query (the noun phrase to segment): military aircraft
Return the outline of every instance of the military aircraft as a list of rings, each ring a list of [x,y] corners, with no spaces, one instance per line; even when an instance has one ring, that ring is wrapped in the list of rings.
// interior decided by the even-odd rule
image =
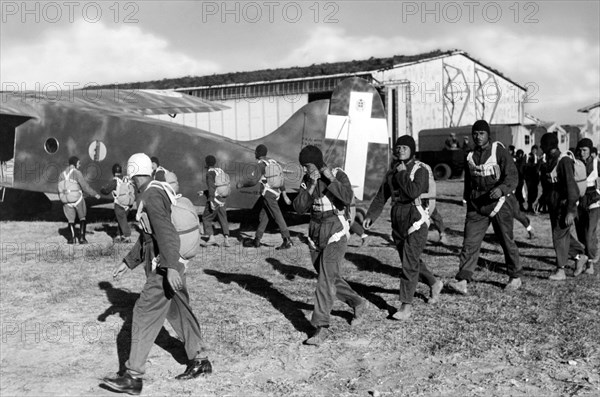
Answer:
[[[131,154],[142,152],[158,157],[163,165],[177,175],[181,193],[199,205],[204,204],[198,191],[205,189],[205,157],[212,153],[218,160],[217,165],[230,175],[233,190],[228,200],[228,208],[252,208],[259,197],[259,187],[235,189],[236,182],[259,178],[254,152],[257,145],[264,144],[269,148],[268,156],[278,160],[284,169],[286,189],[292,193],[297,190],[302,178],[302,170],[298,162],[298,154],[302,147],[312,143],[322,148],[326,163],[344,168],[352,181],[358,199],[369,199],[375,194],[388,164],[388,136],[384,108],[377,91],[365,79],[351,78],[340,83],[329,100],[321,100],[308,103],[276,130],[262,138],[250,141],[237,141],[199,129],[149,117],[147,115],[219,111],[225,106],[173,91],[137,90],[75,90],[67,97],[62,93],[3,92],[0,107],[0,137],[1,187],[35,192],[56,193],[59,174],[63,171],[70,156],[77,156],[81,161],[83,175],[96,191],[112,179],[111,167],[115,162],[124,165]]]

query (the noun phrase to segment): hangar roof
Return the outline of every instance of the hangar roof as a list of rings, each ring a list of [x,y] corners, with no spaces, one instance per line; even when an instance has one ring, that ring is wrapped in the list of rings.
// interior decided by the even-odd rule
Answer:
[[[397,55],[379,58],[372,57],[368,59],[339,62],[315,64],[309,66],[271,69],[208,75],[204,76],[189,76],[178,78],[133,83],[119,84],[118,87],[123,88],[150,89],[176,89],[180,91],[206,88],[218,86],[229,86],[265,83],[279,81],[302,80],[313,78],[318,78],[348,75],[364,74],[370,71],[383,70],[453,55],[463,55],[507,80],[525,91],[525,88],[505,76],[497,70],[490,67],[473,58],[463,51],[454,49],[445,51],[439,50],[413,55]]]
[[[582,108],[576,111],[586,113],[593,109],[597,107],[600,107],[600,102],[598,102],[593,104]]]

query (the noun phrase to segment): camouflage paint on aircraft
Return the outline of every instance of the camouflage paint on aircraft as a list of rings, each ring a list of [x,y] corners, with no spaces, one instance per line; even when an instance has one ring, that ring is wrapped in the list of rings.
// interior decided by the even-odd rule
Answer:
[[[205,199],[196,193],[205,189],[205,157],[210,154],[218,159],[217,165],[230,175],[232,185],[241,180],[258,180],[258,168],[253,151],[258,144],[265,144],[269,150],[268,156],[276,159],[283,165],[286,176],[286,188],[293,193],[298,187],[302,177],[302,170],[298,162],[298,152],[309,143],[323,147],[328,163],[356,170],[346,160],[362,161],[364,179],[351,180],[363,192],[366,199],[374,195],[387,166],[388,145],[372,142],[373,131],[349,128],[341,139],[325,138],[329,113],[338,109],[337,103],[345,101],[350,104],[354,86],[358,93],[377,93],[366,81],[352,78],[353,84],[342,82],[343,89],[335,92],[331,104],[326,100],[312,102],[303,107],[274,132],[260,139],[241,143],[206,131],[144,116],[150,114],[168,114],[186,112],[217,111],[223,109],[221,105],[183,94],[147,91],[119,91],[118,97],[95,92],[75,91],[72,97],[56,99],[56,94],[48,93],[43,97],[30,93],[3,93],[0,105],[0,134],[3,170],[6,163],[12,163],[12,172],[0,180],[0,185],[11,188],[50,193],[56,192],[59,173],[66,167],[69,156],[78,156],[82,164],[81,170],[92,187],[97,190],[112,178],[111,168],[115,162],[124,166],[130,155],[140,152],[159,157],[161,165],[177,174],[181,193],[198,204],[203,204]],[[228,201],[229,208],[252,208],[259,196],[259,186],[237,190],[233,189]],[[355,141],[368,145],[368,154],[359,159],[355,157]],[[379,119],[382,112],[378,107],[381,101],[377,95],[378,104],[371,106],[372,112]],[[367,140],[353,135],[366,134]]]

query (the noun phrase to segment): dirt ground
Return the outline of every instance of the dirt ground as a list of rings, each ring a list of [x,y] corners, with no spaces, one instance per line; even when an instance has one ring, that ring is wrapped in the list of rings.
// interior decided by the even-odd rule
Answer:
[[[350,327],[351,309],[341,302],[334,304],[331,339],[319,348],[302,344],[312,330],[309,322],[316,276],[303,237],[307,231],[306,217],[289,216],[294,247],[286,251],[274,250],[282,239],[275,229],[266,234],[262,248],[206,247],[192,262],[187,275],[192,305],[200,321],[215,372],[210,376],[183,382],[173,379],[185,369],[185,354],[174,330],[166,323],[149,357],[142,395],[227,396],[600,396],[600,290],[598,273],[554,283],[546,279],[555,267],[547,214],[530,217],[537,234],[530,241],[524,228],[515,222],[515,234],[525,272],[522,290],[505,294],[501,288],[506,282],[504,258],[490,228],[484,240],[478,271],[467,297],[444,290],[439,305],[427,305],[428,287],[418,284],[412,320],[401,323],[390,318],[398,306],[399,262],[396,250],[386,239],[390,229],[388,209],[373,227],[368,247],[361,247],[358,236],[351,237],[342,271],[353,288],[370,303],[365,323]],[[108,209],[92,209],[87,245],[66,245],[65,224],[55,202],[52,209],[36,220],[0,222],[0,323],[0,396],[79,395],[114,395],[100,386],[102,377],[113,375],[127,356],[130,339],[132,308],[146,280],[142,268],[113,281],[111,272],[132,245],[111,243],[117,228]],[[429,243],[422,258],[442,281],[450,281],[457,271],[465,212],[460,203],[461,181],[438,183],[439,207],[448,228],[449,245]],[[253,214],[230,212],[232,237],[253,236]]]

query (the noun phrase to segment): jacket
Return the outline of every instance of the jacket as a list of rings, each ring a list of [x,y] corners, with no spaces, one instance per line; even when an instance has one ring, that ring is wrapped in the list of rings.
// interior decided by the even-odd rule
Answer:
[[[341,170],[336,173],[334,180],[330,181],[325,178],[320,178],[311,196],[308,191],[311,182],[309,177],[305,175],[300,186],[299,192],[293,203],[294,210],[300,214],[308,212],[311,214],[311,220],[309,224],[309,238],[318,250],[326,247],[337,234],[341,237],[349,228],[348,222],[344,217],[344,209],[350,205],[354,196],[350,181],[346,174]]]
[[[124,260],[129,268],[133,269],[143,262],[147,263],[145,269],[147,274],[152,271],[152,260],[160,254],[160,268],[173,268],[181,273],[185,270],[185,266],[179,260],[179,252],[180,242],[179,237],[171,220],[171,202],[166,193],[161,189],[152,187],[148,188],[149,181],[139,188],[141,199],[144,203],[144,210],[147,215],[152,231],[151,235],[142,229],[140,236]]]

